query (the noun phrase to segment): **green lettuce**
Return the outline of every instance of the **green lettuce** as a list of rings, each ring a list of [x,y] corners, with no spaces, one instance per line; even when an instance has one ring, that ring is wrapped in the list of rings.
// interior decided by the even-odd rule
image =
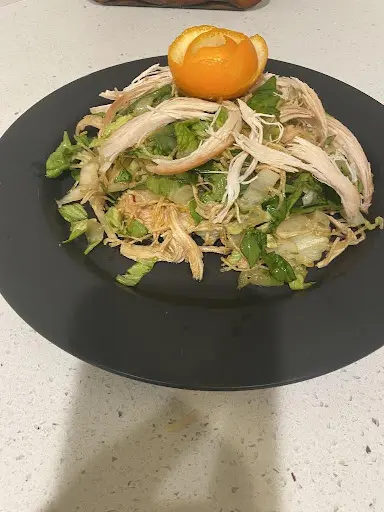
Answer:
[[[123,237],[142,238],[148,234],[147,228],[139,221],[135,219],[124,219],[123,215],[119,211],[116,207],[112,206],[106,211],[105,218],[109,226],[118,236]]]
[[[177,158],[182,158],[187,156],[198,148],[199,144],[199,140],[195,132],[191,128],[189,121],[183,121],[175,124],[175,131],[177,142]]]
[[[124,169],[120,171],[120,172],[116,177],[114,181],[116,183],[125,182],[129,182],[132,180],[132,176],[130,172],[126,169]]]
[[[205,178],[211,185],[211,190],[203,193],[200,198],[202,202],[206,203],[211,202],[221,202],[221,201],[226,190],[227,178],[226,174],[211,173],[213,174],[206,174]]]
[[[277,107],[279,102],[280,98],[277,92],[277,85],[276,78],[274,75],[256,90],[248,102],[248,106],[258,113],[262,113],[267,114],[278,116],[280,113]]]
[[[216,119],[214,127],[216,130],[222,127],[226,121],[228,117],[228,111],[225,107],[221,107],[218,115]]]
[[[71,221],[70,228],[70,235],[67,240],[63,241],[63,243],[67,243],[71,242],[80,236],[85,234],[87,239],[88,244],[86,250],[85,248],[84,254],[86,255],[102,241],[104,236],[104,230],[100,223],[95,219],[91,219],[83,218],[85,219]]]
[[[87,219],[88,215],[85,209],[81,204],[77,203],[68,204],[63,206],[58,209],[59,212],[62,216],[67,222],[71,223]]]
[[[116,276],[116,281],[121,284],[125,286],[130,286],[128,287],[136,286],[144,276],[150,272],[153,268],[156,262],[156,258],[151,260],[145,260],[136,262],[133,266],[129,268],[125,274]]]
[[[104,237],[104,230],[101,224],[95,219],[89,219],[87,224],[87,228],[85,232],[88,244],[88,245],[84,252],[85,255],[89,254],[97,245],[101,243]]]
[[[132,119],[132,115],[122,115],[124,116],[119,116],[113,121],[107,125],[106,126],[103,131],[103,136],[99,139],[94,139],[97,141],[104,140],[107,138],[118,129]]]
[[[290,264],[281,256],[274,252],[266,252],[267,242],[267,235],[256,228],[249,228],[245,233],[241,242],[240,249],[242,253],[248,262],[251,270],[260,258],[267,266],[272,280],[269,286],[277,285],[275,282],[288,283],[295,280],[296,276],[294,271]],[[261,274],[256,274],[259,280],[258,284],[260,285],[262,276]],[[248,284],[245,279],[242,285]]]
[[[175,179],[165,176],[149,175],[146,181],[146,187],[152,192],[157,195],[160,195],[169,198],[172,193],[182,186],[182,183]]]
[[[63,140],[58,147],[48,158],[46,162],[46,177],[51,178],[56,178],[60,176],[64,171],[69,169],[76,153],[81,149],[77,144],[73,145],[71,142],[67,132],[65,131],[63,136]]]
[[[268,270],[262,267],[257,267],[251,270],[240,272],[238,283],[238,288],[240,289],[250,284],[252,285],[266,287],[271,287],[282,286],[283,284],[282,282],[277,280],[272,277]]]
[[[286,196],[281,202],[278,196],[273,196],[262,203],[262,208],[271,215],[271,219],[268,229],[269,232],[274,232],[280,223],[291,213],[310,213],[316,210],[328,209],[338,211],[341,207],[341,202],[339,197],[333,189],[317,181],[310,173],[302,172],[290,183],[286,185]],[[310,191],[313,192],[314,204],[303,206],[302,199],[303,194]]]
[[[145,150],[151,155],[169,156],[173,152],[176,147],[177,143],[175,131],[175,123],[171,123],[150,134],[145,143]]]
[[[88,219],[83,219],[85,220],[75,221],[77,222],[72,222],[70,226],[70,234],[68,239],[62,242],[63,243],[68,243],[72,241],[80,236],[86,232],[88,225]]]
[[[155,91],[141,96],[136,100],[126,109],[120,113],[125,114],[129,114],[133,116],[137,116],[147,111],[149,107],[156,107],[162,102],[172,97],[172,86],[168,84],[163,86]]]

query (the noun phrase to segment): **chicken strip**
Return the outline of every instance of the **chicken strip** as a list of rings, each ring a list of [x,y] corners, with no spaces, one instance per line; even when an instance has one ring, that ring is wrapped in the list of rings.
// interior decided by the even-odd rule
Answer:
[[[293,88],[298,95],[298,100],[302,105],[299,106],[308,109],[312,116],[316,121],[320,134],[320,143],[324,142],[328,135],[328,127],[325,110],[316,92],[305,83],[294,77],[289,78],[287,77],[278,77],[277,82],[277,86],[286,89]],[[283,114],[284,112],[284,106],[283,108]],[[301,108],[300,110],[303,114]]]
[[[242,120],[239,110],[232,104],[232,108],[228,108],[228,117],[222,127],[215,132],[194,151],[188,156],[178,159],[173,160],[153,159],[153,161],[156,165],[147,167],[147,170],[155,174],[168,175],[180,174],[203,164],[219,155],[232,144],[234,140],[233,133],[237,133],[241,130]]]
[[[359,142],[352,132],[339,121],[331,116],[326,116],[330,134],[335,136],[333,144],[341,150],[347,156],[348,160],[354,163],[363,187],[363,200],[361,208],[364,212],[367,212],[371,204],[373,192],[374,191],[373,178],[370,165],[364,152]]]
[[[203,100],[191,98],[175,98],[165,101],[157,107],[146,112],[130,120],[118,129],[105,141],[99,146],[99,153],[102,163],[101,168],[101,172],[106,172],[120,153],[142,141],[152,132],[160,128],[177,120],[184,120],[193,118],[206,119],[210,119],[215,112],[220,108],[220,104]]]
[[[288,147],[290,151],[294,156],[311,165],[313,170],[311,172],[317,180],[330,186],[337,192],[341,199],[344,209],[348,221],[354,224],[360,224],[361,215],[359,211],[360,207],[360,196],[357,189],[352,183],[339,169],[336,164],[332,161],[324,150],[305,139],[296,137]]]

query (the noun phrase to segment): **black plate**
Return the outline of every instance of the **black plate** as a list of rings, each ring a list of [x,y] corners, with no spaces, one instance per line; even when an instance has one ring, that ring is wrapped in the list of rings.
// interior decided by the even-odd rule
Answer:
[[[97,72],[69,84],[50,95],[31,108],[5,133],[0,142],[0,280],[1,292],[9,303],[34,329],[66,351],[97,366],[137,379],[175,387],[202,389],[238,389],[264,387],[297,381],[320,375],[353,362],[380,347],[383,343],[381,293],[384,288],[383,237],[377,230],[369,234],[367,241],[348,250],[330,266],[316,276],[318,284],[305,292],[293,293],[286,289],[270,290],[249,287],[240,292],[236,290],[236,276],[232,273],[221,274],[219,256],[207,257],[204,282],[193,282],[187,265],[157,264],[136,290],[123,288],[114,282],[115,275],[126,270],[128,263],[116,250],[100,246],[85,258],[82,253],[82,241],[61,248],[58,243],[66,237],[68,227],[57,213],[54,198],[60,197],[69,187],[69,179],[49,180],[44,178],[45,158],[58,144],[65,129],[72,133],[76,123],[90,107],[101,103],[98,94],[102,90],[125,86],[142,70],[159,61],[165,64],[165,57],[126,63]],[[342,121],[356,134],[366,151],[374,172],[376,190],[371,216],[383,213],[384,145],[382,139],[384,108],[376,101],[348,85],[320,73],[299,66],[271,60],[267,70],[281,75],[296,76],[311,85],[319,93],[327,111]]]

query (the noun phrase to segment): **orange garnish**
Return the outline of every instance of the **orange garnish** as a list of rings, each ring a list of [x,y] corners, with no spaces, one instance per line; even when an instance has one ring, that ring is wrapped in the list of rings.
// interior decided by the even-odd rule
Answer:
[[[264,39],[258,35],[249,37],[239,32],[204,25],[187,29],[169,46],[168,59],[169,65],[177,86],[186,94],[200,98],[217,100],[234,98],[243,95],[253,86],[264,70],[268,57],[268,48]]]

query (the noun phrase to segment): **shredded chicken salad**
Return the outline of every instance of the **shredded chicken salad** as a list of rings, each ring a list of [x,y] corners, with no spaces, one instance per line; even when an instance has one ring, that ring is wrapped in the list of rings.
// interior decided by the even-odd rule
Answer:
[[[123,285],[134,286],[160,261],[175,263],[188,262],[194,280],[203,280],[205,253],[218,253],[221,258],[222,271],[238,272],[238,285],[280,286],[286,283],[292,290],[302,290],[311,285],[306,279],[309,268],[326,266],[346,249],[363,241],[368,230],[384,226],[381,216],[370,222],[366,217],[373,195],[373,183],[370,165],[357,139],[342,123],[326,113],[318,96],[309,86],[296,78],[283,77],[265,73],[246,96],[231,101],[215,102],[184,96],[177,90],[168,67],[154,65],[144,72],[123,90],[108,90],[99,95],[111,102],[95,107],[78,122],[73,140],[65,132],[61,145],[48,157],[45,176],[52,179],[69,172],[75,182],[65,196],[57,201],[59,212],[71,227],[67,243],[84,234],[88,242],[85,255],[100,243],[119,249],[121,254],[136,263],[115,279]]]

